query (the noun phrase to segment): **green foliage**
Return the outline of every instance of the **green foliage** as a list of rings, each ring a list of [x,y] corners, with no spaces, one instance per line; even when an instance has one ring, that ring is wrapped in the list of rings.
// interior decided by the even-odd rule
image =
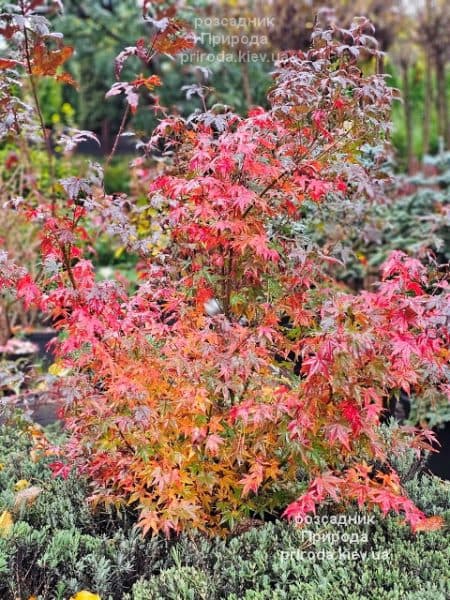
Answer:
[[[39,95],[41,99],[44,121],[48,126],[59,122],[60,114],[62,111],[63,99],[62,86],[53,79],[49,78],[39,81]]]
[[[330,549],[330,542],[318,540],[308,547],[308,537],[339,531],[313,526],[305,530],[296,530],[280,524],[266,524],[228,542],[219,541],[211,542],[182,540],[178,546],[177,560],[183,557],[181,566],[169,569],[157,577],[136,583],[129,598],[133,600],[146,600],[183,597],[187,578],[194,578],[195,584],[200,587],[207,576],[208,599],[287,599],[328,600],[349,598],[356,600],[367,598],[398,600],[423,598],[427,596],[444,600],[450,591],[446,573],[449,558],[448,537],[438,533],[420,535],[415,539],[391,519],[384,523],[378,521],[369,532],[369,548],[342,542],[335,546],[333,558],[323,558]],[[171,586],[178,585],[178,595],[167,595],[166,581],[170,578]],[[347,526],[341,533],[361,535],[362,530],[356,526]],[[366,558],[354,560],[347,558],[354,551],[368,553]],[[192,569],[186,574],[186,566]],[[377,549],[371,557],[372,548]]]
[[[206,600],[211,597],[210,581],[208,575],[204,572],[198,569],[191,567],[181,566],[179,567],[171,567],[165,570],[150,580],[139,580],[133,587],[131,595],[126,596],[135,600],[159,600],[163,598],[166,600]]]
[[[131,0],[110,3],[110,9],[104,4],[91,0],[85,0],[81,3],[70,0],[64,3],[65,11],[55,26],[62,31],[68,43],[76,48],[76,54],[71,63],[71,68],[80,86],[79,95],[68,89],[64,92],[77,109],[77,120],[82,128],[98,131],[103,130],[106,125],[116,132],[124,109],[119,101],[104,102],[104,95],[114,81],[113,63],[116,56],[122,49],[135,43],[137,39],[148,36],[150,27],[139,20],[139,12],[135,2]],[[197,98],[187,99],[183,87],[198,83],[198,74],[195,63],[189,64],[180,69],[180,65],[168,58],[160,57],[152,63],[151,71],[164,76],[165,85],[161,90],[161,104],[187,115],[200,106]],[[215,89],[208,101],[210,105],[218,102],[229,105],[242,114],[248,110],[242,87],[242,64],[237,59],[233,62],[215,61],[200,65],[210,68]],[[269,74],[273,67],[271,62],[252,61],[248,64],[254,104],[263,104],[270,81]],[[148,133],[157,122],[149,111],[142,116],[136,115],[133,120],[134,129]],[[181,12],[180,16],[192,24],[202,8],[191,0]],[[205,53],[219,53],[221,48],[204,48]],[[124,77],[128,71],[126,67]]]
[[[422,61],[418,61],[418,63],[411,68],[409,73],[410,81],[410,99],[412,113],[413,137],[413,148],[414,154],[418,159],[422,157],[423,153],[423,121],[425,98],[425,66]],[[397,151],[397,157],[402,168],[406,167],[405,159],[407,150],[406,145],[406,140],[407,136],[404,113],[404,103],[396,103],[393,107],[392,119],[394,124],[392,140],[393,144]],[[430,150],[434,153],[438,151],[439,145],[439,141],[437,127],[437,119],[434,108],[431,112],[430,127]],[[402,81],[401,74],[397,66],[390,61],[388,61],[386,70],[390,76],[389,83],[392,87],[399,88],[402,92]],[[448,83],[448,89],[450,89],[450,80]],[[433,84],[435,87],[435,80]]]
[[[119,515],[110,511],[93,512],[87,501],[89,494],[88,484],[82,479],[71,476],[67,479],[53,479],[47,464],[50,459],[35,463],[32,458],[30,437],[23,425],[18,427],[2,426],[0,430],[0,514],[5,510],[11,511],[15,522],[12,532],[7,536],[0,538],[0,597],[4,600],[16,598],[27,598],[34,594],[43,599],[66,599],[81,589],[95,589],[104,600],[109,598],[120,599],[136,579],[139,572],[152,572],[163,566],[161,560],[167,553],[167,542],[161,538],[144,542],[134,528],[131,514],[123,513]],[[31,505],[17,505],[16,483],[25,480],[42,491]]]
[[[115,158],[106,170],[104,183],[105,187],[105,191],[107,194],[120,193],[129,193],[130,187],[130,172],[129,161],[126,156],[125,157]]]
[[[120,120],[120,107],[115,103],[104,103],[104,95],[114,80],[113,65],[114,58],[123,47],[133,44],[145,31],[143,27],[136,24],[137,9],[136,3],[131,0],[125,0],[119,3],[113,2],[114,13],[108,10],[101,3],[91,0],[80,2],[68,0],[64,4],[64,14],[57,20],[56,28],[63,32],[68,43],[76,48],[76,56],[71,62],[71,69],[79,85],[79,93],[66,89],[67,98],[76,109],[77,122],[82,128],[100,130],[105,121]]]
[[[81,589],[88,589],[100,595],[103,600],[273,600],[329,600],[375,598],[379,600],[421,600],[428,596],[436,600],[445,600],[450,592],[447,573],[450,556],[450,530],[412,534],[409,528],[399,525],[396,518],[375,518],[374,523],[348,524],[344,527],[322,522],[297,529],[285,523],[268,523],[226,540],[216,538],[211,540],[197,534],[170,541],[157,537],[144,540],[133,527],[132,513],[93,512],[86,501],[90,489],[82,478],[52,479],[45,460],[37,463],[32,461],[30,437],[23,423],[18,422],[15,427],[2,426],[0,433],[0,512],[10,509],[16,522],[9,536],[0,537],[0,597],[5,600],[36,595],[39,600],[65,600]],[[435,478],[425,476],[413,478],[405,484],[414,501],[427,513],[444,516],[450,524],[450,485]],[[14,509],[16,482],[24,479],[43,490],[31,506]],[[415,457],[406,453],[395,465],[404,476],[410,470]],[[369,552],[365,560],[349,560],[347,552]],[[343,533],[358,538],[366,533],[368,541],[353,543],[342,538]],[[333,545],[329,536],[337,534],[341,537]],[[326,557],[326,552],[331,550],[338,554],[332,559]],[[53,432],[50,436],[54,441],[60,434]],[[301,556],[303,550],[313,554]]]
[[[8,196],[5,192],[9,189],[6,186],[10,183],[10,179],[14,174],[13,169],[7,167],[8,161],[14,155],[20,156],[20,162],[19,167],[23,174],[23,185],[22,189],[17,189],[17,193],[21,194],[25,197],[39,187],[40,193],[48,192],[56,179],[63,178],[73,175],[82,175],[85,169],[83,161],[77,157],[67,160],[67,158],[55,156],[53,160],[53,167],[50,166],[47,154],[44,150],[36,147],[28,146],[25,151],[21,148],[14,144],[8,144],[0,147],[0,181],[5,184],[5,189],[1,192],[5,201]],[[35,181],[33,177],[37,178]]]
[[[429,428],[433,428],[441,426],[446,423],[450,422],[450,405],[447,398],[444,396],[439,396],[437,400],[422,396],[419,400],[414,395],[411,399],[411,413],[409,417],[409,422],[412,424],[420,423],[424,424]]]
[[[429,255],[435,255],[437,263],[444,264],[450,262],[450,211],[450,151],[439,156],[425,158],[423,171],[413,176],[397,176],[384,185],[381,198],[374,202],[364,204],[357,200],[331,198],[326,206],[308,206],[308,212],[297,226],[299,238],[309,236],[323,244],[327,243],[333,254],[346,265],[341,267],[333,264],[330,271],[346,282],[360,281],[367,290],[372,282],[363,279],[375,274],[391,252],[399,250],[428,262]],[[377,148],[368,148],[364,161],[368,168],[376,163]],[[430,412],[425,419],[429,421],[434,409],[430,407]],[[386,164],[386,176],[393,165]],[[425,416],[421,414],[416,416],[421,419]]]
[[[393,199],[386,204],[375,207],[372,222],[365,227],[375,224],[379,229],[381,237],[378,251],[373,253],[370,259],[371,265],[380,265],[391,250],[402,250],[411,254],[421,256],[430,250],[441,255],[441,262],[448,262],[450,258],[449,210],[450,200],[450,151],[436,157],[426,157],[424,163],[425,169],[431,169],[435,172],[431,175],[422,172],[412,177],[398,180],[392,194]],[[402,188],[410,189],[409,193],[402,194]],[[373,249],[369,246],[369,253]]]

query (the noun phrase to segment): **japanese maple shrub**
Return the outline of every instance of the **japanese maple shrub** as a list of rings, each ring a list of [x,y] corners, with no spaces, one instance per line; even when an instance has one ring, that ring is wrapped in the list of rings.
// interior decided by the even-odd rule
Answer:
[[[394,389],[415,390],[429,395],[443,393],[446,340],[440,327],[446,287],[438,282],[442,294],[430,294],[433,285],[420,262],[396,252],[383,267],[381,283],[375,291],[352,295],[331,279],[323,265],[335,259],[301,236],[301,217],[309,202],[326,203],[329,195],[370,194],[376,174],[367,172],[359,156],[366,141],[385,143],[389,129],[390,91],[381,75],[364,75],[357,63],[362,56],[378,56],[369,22],[358,18],[347,31],[328,24],[315,30],[311,51],[290,53],[280,60],[270,95],[271,109],[253,109],[245,119],[230,112],[205,111],[185,120],[178,116],[162,119],[146,149],[167,150],[166,172],[151,183],[148,202],[158,215],[156,224],[166,240],[159,253],[145,251],[149,240],[139,239],[129,215],[131,201],[107,197],[101,189],[65,182],[67,200],[25,208],[30,219],[43,222],[42,249],[46,278],[37,283],[5,259],[2,265],[3,282],[56,318],[62,333],[58,348],[60,366],[71,370],[58,384],[58,392],[67,399],[66,422],[72,438],[64,450],[70,462],[89,475],[96,488],[93,500],[137,507],[143,531],[170,533],[193,527],[212,532],[225,530],[250,515],[283,512],[299,521],[329,499],[397,511],[415,528],[426,527],[425,516],[404,494],[378,429],[384,401]],[[100,209],[105,222],[141,255],[139,288],[131,294],[116,281],[96,282],[93,266],[82,255],[89,209]],[[156,35],[162,50],[186,48],[167,18]],[[116,83],[113,94],[123,92],[132,111],[137,110],[137,89],[148,80]],[[148,48],[142,40],[119,58],[118,77],[123,61],[134,55],[146,61],[157,46],[154,39]],[[412,443],[399,429],[396,442],[398,452],[405,445],[427,447],[427,433],[418,431]],[[295,356],[301,366],[300,373],[286,360]],[[68,467],[55,462],[55,471],[64,473]]]

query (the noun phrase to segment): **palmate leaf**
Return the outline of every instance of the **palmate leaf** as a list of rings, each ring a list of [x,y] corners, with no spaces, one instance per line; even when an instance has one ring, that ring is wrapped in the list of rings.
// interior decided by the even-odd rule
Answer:
[[[0,58],[0,69],[13,69],[17,67],[18,66],[22,66],[25,64],[20,61],[19,61],[12,59],[4,58]]]
[[[33,75],[40,76],[49,76],[53,77],[60,82],[76,86],[76,82],[69,73],[59,72],[60,67],[72,56],[74,49],[69,46],[62,46],[54,50],[48,49],[44,42],[39,42],[33,47],[32,60],[32,64],[31,71]]]
[[[91,140],[100,146],[100,141],[96,135],[90,131],[74,129],[69,129],[66,133],[62,134],[58,142],[62,145],[64,152],[70,153],[80,144],[86,141]]]

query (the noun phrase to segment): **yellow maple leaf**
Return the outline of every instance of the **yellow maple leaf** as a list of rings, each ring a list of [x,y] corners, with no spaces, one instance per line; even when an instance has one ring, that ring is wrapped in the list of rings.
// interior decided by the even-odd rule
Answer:
[[[52,375],[57,377],[61,377],[66,375],[69,373],[70,369],[64,367],[59,363],[55,362],[57,363],[53,363],[48,369],[48,372]]]
[[[57,376],[60,374],[61,370],[61,366],[56,363],[54,363],[49,366],[48,371],[51,375]]]
[[[15,491],[21,491],[29,487],[30,485],[29,481],[24,479],[20,479],[22,480],[17,481],[14,487],[15,489]]]
[[[12,516],[9,511],[4,511],[0,516],[0,537],[6,538],[10,534],[14,524]]]
[[[70,600],[101,600],[101,597],[98,595],[84,590],[75,594]]]
[[[122,246],[122,247],[117,248],[115,252],[114,253],[114,258],[118,258],[124,253],[125,249],[126,248]]]

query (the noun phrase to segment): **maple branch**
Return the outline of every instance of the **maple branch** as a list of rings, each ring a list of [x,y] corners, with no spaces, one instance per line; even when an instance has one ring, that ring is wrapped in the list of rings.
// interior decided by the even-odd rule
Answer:
[[[292,175],[294,171],[300,168],[301,164],[297,164],[294,168],[290,169],[286,169],[267,185],[264,189],[258,196],[259,198],[263,198],[267,192],[268,192],[283,178],[289,175]],[[323,149],[314,159],[316,161],[320,159],[328,153],[332,149],[337,146],[339,142],[344,140],[349,134],[352,130],[354,126],[342,136],[335,139],[332,144]],[[253,202],[244,212],[242,216],[245,218],[252,209],[253,209],[255,205]]]
[[[38,96],[36,84],[34,76],[33,77],[31,62],[29,46],[29,40],[26,26],[24,28],[24,36],[26,56],[27,68],[30,83],[33,97],[35,103],[35,107],[37,112],[46,146],[47,151],[50,159],[52,156],[50,141],[45,124]]]
[[[259,195],[258,198],[263,198],[267,192],[271,190],[282,178],[290,174],[292,170],[285,170],[279,175],[269,184],[264,189]],[[243,216],[244,219],[253,208],[254,208],[255,204],[253,203],[245,210],[242,216]]]
[[[48,158],[49,173],[51,182],[52,200],[51,206],[52,214],[55,215],[56,206],[54,194],[55,194],[55,174],[52,147],[51,146],[51,140],[46,128],[37,90],[36,82],[32,70],[30,44],[27,28],[25,22],[23,27],[25,55],[28,77],[36,110],[40,124]],[[22,15],[25,20],[26,12],[24,1],[20,0]]]
[[[119,435],[127,448],[134,454],[136,454],[136,451],[127,440],[120,427],[119,424],[116,423],[117,430],[119,434]]]
[[[105,166],[105,170],[110,164],[112,159],[116,153],[120,138],[124,131],[126,123],[128,117],[130,112],[130,107],[128,103],[126,107],[120,125],[119,130],[117,134],[111,151],[106,161]]]
[[[229,317],[231,293],[233,288],[232,283],[231,276],[233,264],[233,251],[230,247],[228,255],[227,265],[224,271],[224,293],[223,304],[224,312],[225,316]]]
[[[72,286],[75,291],[77,286],[70,262],[70,245],[68,249],[66,246],[67,245],[59,244],[60,249],[63,256],[63,260],[65,268]]]
[[[235,347],[231,349],[228,353],[229,358],[231,358],[248,340],[253,336],[253,332],[250,332],[242,338],[235,346]]]
[[[214,402],[211,401],[206,417],[207,421],[207,428],[203,446],[204,446],[204,456],[206,453],[206,445],[208,438],[210,434],[210,423],[212,416],[213,412],[213,408]]]

